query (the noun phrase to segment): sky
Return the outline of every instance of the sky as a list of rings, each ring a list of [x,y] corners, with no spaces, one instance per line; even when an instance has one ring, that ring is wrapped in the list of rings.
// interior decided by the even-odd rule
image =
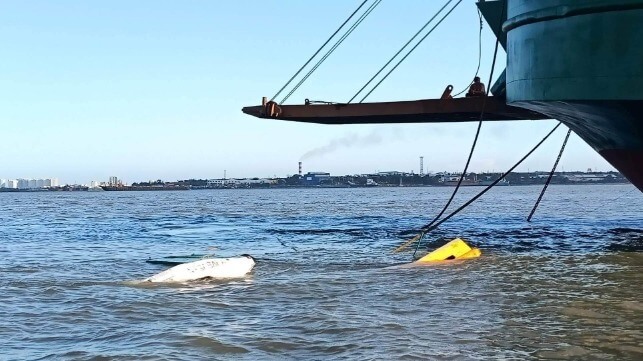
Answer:
[[[62,183],[86,183],[116,175],[127,183],[153,179],[171,180],[228,177],[281,177],[297,173],[297,162],[302,160],[304,171],[325,171],[338,175],[398,170],[419,172],[419,156],[424,156],[425,172],[462,171],[476,129],[477,123],[447,124],[319,125],[255,118],[241,113],[241,107],[260,104],[262,96],[272,97],[359,4],[361,0],[302,1],[298,0],[178,1],[155,0],[90,2],[21,0],[0,2],[0,178],[59,178]],[[303,103],[304,99],[345,102],[442,6],[443,1],[408,0],[400,1],[384,0],[286,103]],[[466,87],[475,73],[478,56],[478,17],[474,0],[466,0],[368,97],[367,102],[438,98],[449,83],[458,91]],[[509,168],[557,123],[553,120],[510,122],[484,122],[470,171],[503,171]],[[610,170],[614,169],[578,137],[572,134],[558,169],[563,170]],[[567,129],[562,127],[518,171],[550,170]],[[488,84],[495,39],[485,22],[482,39],[481,79]],[[505,67],[506,59],[502,47],[498,55],[496,75]]]

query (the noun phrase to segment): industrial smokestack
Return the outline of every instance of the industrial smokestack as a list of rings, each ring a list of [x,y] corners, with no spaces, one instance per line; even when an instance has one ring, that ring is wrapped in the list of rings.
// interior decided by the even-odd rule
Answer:
[[[424,172],[423,159],[425,157],[421,156],[419,157],[420,161],[420,173],[419,171],[420,176],[424,176]]]
[[[299,176],[302,176],[302,162],[300,162],[302,161],[298,162],[298,172]]]

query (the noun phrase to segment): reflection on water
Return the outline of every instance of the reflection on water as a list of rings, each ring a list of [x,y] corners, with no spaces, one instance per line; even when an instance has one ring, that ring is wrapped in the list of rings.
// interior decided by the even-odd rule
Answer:
[[[643,197],[630,186],[551,186],[532,224],[524,221],[540,189],[532,187],[500,187],[430,236],[434,238],[462,236],[483,249],[482,259],[410,268],[390,267],[410,261],[410,252],[394,255],[390,252],[440,209],[452,189],[444,188],[337,189],[33,194],[25,193],[0,193],[0,256],[0,359],[193,359],[490,359],[643,359],[643,205]],[[258,258],[256,269],[245,279],[227,281],[203,281],[174,285],[141,284],[136,282],[165,268],[144,262],[149,257],[214,253],[220,257],[249,253]],[[478,190],[467,188],[455,203],[460,204]],[[428,249],[442,245],[439,241],[428,241]]]

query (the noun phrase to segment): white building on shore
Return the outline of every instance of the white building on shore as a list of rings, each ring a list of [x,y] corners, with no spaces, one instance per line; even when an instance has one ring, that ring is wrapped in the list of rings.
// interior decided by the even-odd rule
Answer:
[[[44,188],[57,187],[59,186],[59,182],[57,178],[37,179],[26,179],[20,178],[18,179],[0,179],[0,188],[7,188],[30,189],[40,189]]]

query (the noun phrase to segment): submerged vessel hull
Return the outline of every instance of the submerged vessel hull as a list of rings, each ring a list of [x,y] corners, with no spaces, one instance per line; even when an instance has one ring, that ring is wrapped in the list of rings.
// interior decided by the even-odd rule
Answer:
[[[243,255],[238,257],[224,258],[208,258],[178,265],[155,275],[145,279],[144,282],[182,282],[198,280],[206,278],[218,279],[235,278],[239,278],[243,277],[251,271],[255,264],[255,259],[251,256],[247,255]]]

